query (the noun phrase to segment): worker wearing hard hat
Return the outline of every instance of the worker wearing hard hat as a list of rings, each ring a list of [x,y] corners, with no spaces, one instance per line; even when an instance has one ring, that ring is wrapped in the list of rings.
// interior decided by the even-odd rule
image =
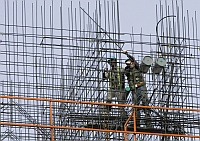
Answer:
[[[128,59],[125,62],[127,66],[125,68],[125,75],[126,75],[128,80],[129,86],[132,92],[132,100],[135,105],[140,105],[140,102],[142,102],[142,105],[145,106],[149,105],[148,95],[147,93],[147,89],[145,83],[144,78],[141,72],[140,73],[140,68],[138,63],[136,62],[134,57],[129,54],[128,53],[126,50],[123,50],[122,53],[126,55],[127,55]],[[149,121],[151,120],[150,117],[150,110],[148,109],[143,109],[146,117],[146,123],[148,127],[150,123]],[[138,118],[136,119],[140,119],[140,109],[137,109],[136,116]],[[140,121],[138,120],[137,122],[138,125],[136,126],[140,126]]]
[[[117,60],[114,56],[110,57],[108,61],[107,61],[111,68],[108,71],[108,68],[105,68],[103,72],[103,80],[109,79],[109,90],[107,94],[106,101],[107,103],[111,103],[112,102],[112,98],[117,97],[117,100],[119,104],[124,104],[126,101],[127,96],[127,92],[125,90],[125,79],[124,68],[120,67],[117,66]],[[120,111],[120,114],[122,117],[127,116],[126,112],[124,108],[125,107],[119,107]],[[111,109],[111,106],[107,106],[108,110],[107,112],[110,113]]]

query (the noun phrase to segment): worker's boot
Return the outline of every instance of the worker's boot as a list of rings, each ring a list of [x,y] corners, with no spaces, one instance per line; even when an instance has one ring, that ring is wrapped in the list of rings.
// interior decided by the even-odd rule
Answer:
[[[151,118],[146,118],[145,125],[146,123],[146,127],[151,128],[153,128],[153,126]]]
[[[140,110],[137,109],[136,114],[136,126],[139,127],[141,126],[140,119],[141,121],[140,117],[141,119],[140,115],[141,117],[140,112]]]
[[[141,125],[140,120],[138,118],[136,121],[136,127],[140,127]]]
[[[109,111],[110,112],[112,107],[110,106],[106,106],[107,111]]]
[[[152,119],[149,113],[147,113],[145,119],[145,123],[147,127],[152,128],[153,127],[152,120]]]
[[[112,107],[113,106],[106,106],[107,111],[110,112]],[[109,101],[105,102],[108,103],[112,103]]]

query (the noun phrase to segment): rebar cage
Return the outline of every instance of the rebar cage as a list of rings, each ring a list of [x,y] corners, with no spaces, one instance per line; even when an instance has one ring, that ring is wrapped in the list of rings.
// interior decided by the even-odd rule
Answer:
[[[137,34],[132,31],[128,33],[120,31],[119,1],[97,1],[93,3],[88,3],[88,7],[82,7],[80,1],[77,5],[72,3],[68,7],[66,1],[61,1],[59,5],[54,1],[37,1],[33,2],[23,1],[7,1],[1,2],[4,7],[3,19],[1,17],[0,28],[1,36],[0,40],[1,72],[0,116],[1,120],[0,124],[1,140],[33,141],[44,140],[58,141],[75,140],[87,141],[96,140],[116,141],[120,140],[149,141],[154,140],[161,141],[188,141],[199,140],[200,136],[200,107],[199,103],[200,79],[200,43],[197,32],[197,23],[196,12],[194,17],[190,18],[188,13],[184,16],[183,1],[170,1],[160,2],[156,8],[156,18],[157,22],[155,34],[151,35],[142,33]],[[134,56],[137,62],[142,65],[144,57],[150,57],[154,62],[149,67],[147,72],[143,74],[148,92],[148,96],[149,102],[148,106],[136,105],[132,102],[132,93],[130,92],[125,103],[120,105],[117,98],[113,98],[112,103],[106,103],[106,97],[109,90],[109,81],[103,81],[102,76],[104,68],[110,68],[107,61],[110,56],[116,56],[118,66],[125,67],[126,55],[122,54],[122,50],[127,50],[130,54]],[[151,113],[151,127],[147,127],[145,121],[150,120],[145,117],[144,109],[150,109]],[[100,115],[102,106],[112,106],[109,115]],[[119,111],[119,107],[124,107],[129,117],[121,117]],[[139,119],[135,116],[138,108],[141,112],[141,116]],[[159,64],[159,58],[167,63],[162,66]],[[135,123],[139,120],[141,123],[140,127]],[[124,84],[128,86],[127,79]],[[155,72],[156,68],[160,72]],[[124,123],[122,127],[120,123]]]

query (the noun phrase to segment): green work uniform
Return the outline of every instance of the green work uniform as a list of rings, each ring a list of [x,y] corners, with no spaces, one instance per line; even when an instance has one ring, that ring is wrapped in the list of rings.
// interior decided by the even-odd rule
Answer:
[[[126,103],[127,93],[125,90],[125,79],[124,68],[119,67],[115,67],[111,69],[107,72],[109,74],[107,75],[104,74],[104,76],[108,76],[105,78],[109,79],[109,86],[110,90],[109,88],[106,99],[107,102],[110,103],[112,102],[112,98],[117,97],[117,100],[119,104],[123,104]],[[120,115],[123,116],[127,115],[125,111],[124,107],[119,107]],[[111,110],[111,106],[110,105],[107,112],[108,114]]]
[[[131,87],[132,95],[132,100],[135,106],[136,105],[140,105],[141,101],[143,106],[148,106],[149,104],[147,89],[144,80],[144,78],[141,72],[140,71],[138,66],[137,66],[138,68],[135,67],[131,68],[130,66],[126,66],[125,71],[125,76],[126,74],[128,81],[130,89]],[[149,123],[150,117],[150,109],[143,109],[145,114],[146,119],[145,122],[147,125],[148,127],[151,123],[150,121]],[[140,124],[140,120],[139,120],[141,115],[140,112],[141,111],[138,107],[136,111],[137,120],[137,124]]]

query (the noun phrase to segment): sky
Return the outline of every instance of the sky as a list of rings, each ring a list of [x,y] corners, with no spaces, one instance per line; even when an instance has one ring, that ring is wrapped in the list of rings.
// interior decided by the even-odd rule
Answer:
[[[157,4],[159,8],[160,2],[164,5],[167,3],[170,5],[172,2],[172,0],[119,0],[119,4],[120,10],[119,15],[120,13],[120,24],[121,32],[127,32],[131,33],[132,27],[133,27],[135,33],[140,33],[142,28],[143,33],[150,34],[155,34],[156,18],[156,6]],[[181,1],[183,1],[183,5],[186,16],[186,11],[189,10],[189,14],[191,18],[192,17],[194,16],[195,10],[197,13],[197,20],[200,21],[200,10],[199,6],[200,4],[200,0],[177,0],[177,4],[178,2],[180,7],[181,5]],[[78,9],[78,4],[80,1],[82,7],[87,10],[87,6],[89,2],[91,12],[94,12],[95,2],[97,1],[93,0],[74,0],[72,1],[74,9],[76,6]],[[4,10],[5,1],[10,3],[9,4],[11,5],[10,9],[10,13],[11,12],[13,0],[0,0],[0,11],[2,15],[5,14],[5,8]],[[54,0],[54,5],[60,5],[61,1],[62,1],[64,7],[70,7],[70,6],[71,1],[69,0],[56,0],[56,3]],[[30,1],[25,1],[27,6],[26,7],[30,6],[32,2],[34,4],[36,0],[28,0]],[[42,0],[37,0],[38,6],[39,5],[44,3],[44,1]],[[22,1],[20,0],[14,0],[14,2],[18,2],[18,5],[21,5]],[[45,0],[46,3],[51,3],[52,0]],[[112,1],[117,1],[115,0],[109,0],[110,5]],[[104,1],[105,0],[101,0],[100,1],[103,5]],[[176,3],[176,0],[173,0],[174,3]],[[198,32],[200,32],[200,28],[199,27]],[[0,23],[3,19],[1,18]],[[56,14],[56,9],[54,11]],[[59,14],[59,10],[57,8],[58,12]]]
[[[122,31],[127,31],[131,30],[132,25],[133,27],[135,32],[138,33],[141,31],[141,27],[142,28],[144,33],[149,34],[155,34],[156,18],[156,6],[157,4],[159,8],[160,2],[160,0],[126,0],[122,1],[122,0],[118,2],[120,2],[120,9],[121,27]],[[183,0],[183,3],[184,11],[188,10],[189,12],[190,17],[194,16],[195,11],[197,11],[197,18],[200,23],[200,10],[199,6],[200,4],[200,0]],[[167,3],[170,4],[173,2],[170,0],[166,0]],[[161,1],[163,5],[165,4],[165,0],[161,0]],[[180,5],[181,7],[181,0],[177,0],[177,1]],[[176,1],[174,0],[173,0],[174,2]],[[200,30],[200,29],[198,30],[199,32]]]
[[[172,4],[172,0],[119,0],[120,14],[120,24],[121,32],[131,32],[133,26],[133,28],[135,33],[140,33],[142,27],[142,31],[147,34],[155,34],[156,18],[156,6],[157,4],[159,8],[160,2],[164,5],[164,7],[166,2],[169,6],[170,5]],[[186,12],[188,9],[190,18],[195,16],[194,15],[195,11],[197,12],[197,21],[199,21],[200,23],[200,10],[199,6],[200,4],[200,0],[173,0],[173,1],[175,5],[176,1],[181,8],[181,1],[183,1],[183,6],[186,16]],[[89,2],[90,6],[92,12],[93,6],[95,7],[95,0],[77,0],[73,0],[73,4],[76,5],[80,1],[81,5],[83,8],[87,8],[87,5]],[[68,0],[64,0],[62,1],[68,3]],[[103,5],[104,1],[105,0],[100,0]],[[117,0],[111,0],[109,2],[115,1],[114,2]],[[200,28],[198,30],[200,33]]]

